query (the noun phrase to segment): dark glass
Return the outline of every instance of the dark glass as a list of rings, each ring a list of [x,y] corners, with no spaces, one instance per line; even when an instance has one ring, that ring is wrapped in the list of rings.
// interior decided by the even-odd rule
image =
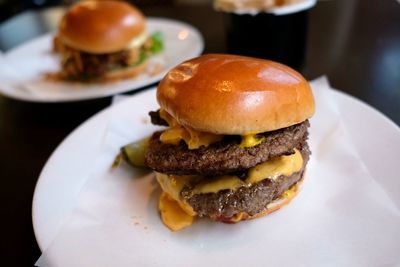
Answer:
[[[226,13],[227,39],[227,48],[229,53],[256,57],[268,59],[280,62],[290,66],[300,71],[303,66],[305,58],[307,36],[308,20],[308,10],[280,16],[264,13],[260,13],[256,15],[245,14],[241,15],[230,13]]]

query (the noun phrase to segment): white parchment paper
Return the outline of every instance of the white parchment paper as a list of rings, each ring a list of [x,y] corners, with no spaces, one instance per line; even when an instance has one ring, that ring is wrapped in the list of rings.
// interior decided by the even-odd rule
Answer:
[[[133,128],[138,139],[152,132],[155,128],[147,124],[130,121],[128,112],[135,112],[134,106],[123,113],[110,111],[110,120],[105,135],[103,146],[96,162],[96,167],[81,192],[76,207],[38,261],[37,266],[179,266],[296,266],[400,266],[400,221],[399,198],[389,197],[387,190],[371,172],[353,144],[354,136],[350,135],[348,121],[345,120],[326,79],[322,78],[312,82],[317,108],[315,116],[311,119],[310,140],[312,154],[302,191],[288,206],[264,218],[231,225],[211,222],[205,219],[197,220],[192,227],[173,234],[162,223],[157,212],[157,202],[160,191],[151,173],[124,165],[116,170],[110,170],[110,166],[121,145],[131,141]],[[149,105],[150,110],[158,107]]]

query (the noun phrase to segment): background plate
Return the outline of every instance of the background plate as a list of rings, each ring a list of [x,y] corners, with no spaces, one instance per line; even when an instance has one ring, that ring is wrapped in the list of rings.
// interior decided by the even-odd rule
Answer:
[[[163,71],[156,75],[142,74],[135,78],[113,82],[84,84],[80,83],[70,83],[58,81],[47,81],[42,78],[43,73],[56,71],[60,68],[58,58],[55,54],[51,53],[53,33],[48,34],[34,39],[12,50],[0,57],[0,93],[12,98],[28,101],[37,102],[57,102],[74,101],[104,97],[137,89],[147,86],[159,81],[169,69],[187,59],[198,56],[203,51],[204,45],[203,39],[199,31],[190,25],[182,22],[169,19],[159,18],[147,18],[147,29],[150,34],[159,31],[163,33],[165,40],[165,49],[163,55],[152,58],[152,62],[165,61],[165,67]]]

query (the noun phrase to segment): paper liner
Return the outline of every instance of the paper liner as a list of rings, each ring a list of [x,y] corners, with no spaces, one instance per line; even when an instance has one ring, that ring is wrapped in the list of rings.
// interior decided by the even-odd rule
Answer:
[[[316,114],[311,120],[310,137],[309,141],[312,153],[302,191],[287,207],[265,217],[232,225],[221,224],[204,219],[197,220],[192,226],[178,233],[173,233],[162,224],[156,207],[160,191],[152,173],[123,165],[118,170],[110,170],[110,166],[120,147],[126,143],[140,138],[154,130],[150,125],[132,121],[128,113],[135,112],[145,116],[148,111],[158,109],[154,101],[149,103],[148,110],[138,110],[130,106],[123,111],[113,108],[109,115],[109,121],[101,151],[96,160],[96,166],[80,194],[75,208],[37,262],[37,266],[184,266],[264,266],[396,266],[400,264],[400,226],[399,197],[391,196],[381,178],[370,172],[354,141],[354,130],[349,134],[350,127],[341,106],[335,101],[337,94],[332,91],[326,79],[322,78],[311,82],[316,100]],[[130,98],[116,104],[120,106],[134,99]],[[155,97],[154,91],[145,96]]]

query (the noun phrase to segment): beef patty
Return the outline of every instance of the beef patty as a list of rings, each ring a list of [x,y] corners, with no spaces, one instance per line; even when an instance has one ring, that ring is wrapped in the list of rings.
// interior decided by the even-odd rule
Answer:
[[[270,179],[265,179],[249,187],[245,186],[239,188],[235,190],[223,190],[216,193],[196,194],[192,196],[185,188],[181,193],[182,196],[193,209],[197,212],[200,217],[209,217],[214,220],[221,221],[227,221],[235,215],[241,212],[245,212],[249,215],[252,216],[266,210],[268,204],[282,195],[282,193],[302,179],[305,168],[309,158],[310,152],[306,143],[300,150],[303,158],[303,166],[301,170],[289,176],[280,176],[274,180]]]
[[[309,122],[307,120],[301,123],[285,128],[261,134],[265,137],[263,142],[255,146],[245,148],[238,145],[240,142],[240,136],[225,136],[223,140],[212,144],[208,146],[190,150],[183,141],[178,145],[174,145],[162,143],[159,139],[161,132],[154,133],[150,140],[145,156],[146,165],[155,170],[155,171],[167,174],[212,176],[240,172],[244,171],[254,166],[277,156],[293,154],[293,148],[300,148],[306,144],[308,133]]]
[[[74,50],[68,53],[71,54],[63,62],[63,74],[69,78],[97,78],[103,75],[108,71],[114,68],[118,68],[127,67],[129,64],[130,52],[126,50],[121,51],[113,53],[103,54],[95,54],[87,53]]]

